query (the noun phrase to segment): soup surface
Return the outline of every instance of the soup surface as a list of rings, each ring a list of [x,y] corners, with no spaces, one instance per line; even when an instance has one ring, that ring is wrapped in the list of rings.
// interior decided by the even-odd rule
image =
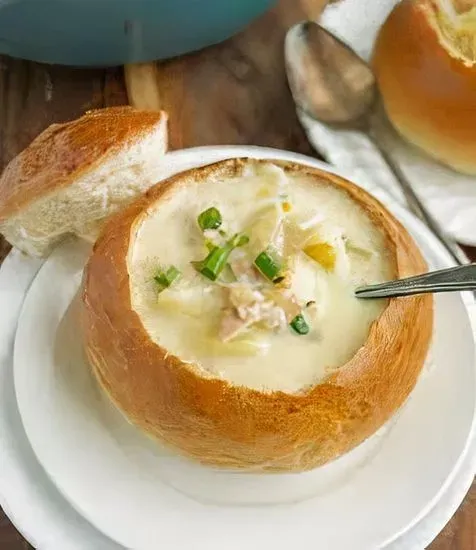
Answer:
[[[204,376],[221,378],[236,384],[267,391],[299,392],[316,383],[347,362],[365,342],[372,322],[381,314],[386,305],[384,301],[355,299],[353,292],[358,284],[383,281],[393,276],[392,258],[386,250],[384,237],[367,216],[364,210],[343,191],[325,182],[319,183],[307,175],[286,173],[278,166],[269,163],[250,167],[241,178],[215,180],[178,187],[146,212],[136,225],[128,260],[132,305],[153,341],[184,361],[194,363]]]

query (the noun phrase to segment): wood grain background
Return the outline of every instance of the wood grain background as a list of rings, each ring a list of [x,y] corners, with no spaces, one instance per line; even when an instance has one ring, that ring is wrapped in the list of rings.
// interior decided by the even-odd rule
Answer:
[[[165,108],[170,112],[171,148],[210,144],[249,144],[269,146],[315,155],[298,123],[285,79],[282,52],[284,33],[293,23],[305,18],[317,17],[324,4],[324,0],[282,0],[275,9],[254,23],[240,35],[224,44],[165,63],[127,67],[126,77],[132,102],[136,105]],[[0,57],[0,169],[29,143],[34,137],[51,123],[67,120],[78,116],[88,109],[128,103],[128,99],[122,68],[96,70],[57,67]],[[476,483],[458,512],[430,548],[434,550],[476,550]],[[31,548],[0,510],[0,549],[15,550]],[[0,260],[7,254],[8,246],[0,239]]]

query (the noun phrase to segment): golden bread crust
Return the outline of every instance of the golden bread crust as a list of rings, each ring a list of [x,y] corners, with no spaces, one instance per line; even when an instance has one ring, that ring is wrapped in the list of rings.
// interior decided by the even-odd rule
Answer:
[[[127,257],[141,216],[150,205],[163,199],[186,181],[199,183],[211,177],[225,178],[241,175],[247,165],[262,162],[248,159],[232,159],[180,174],[150,189],[145,196],[112,219],[95,246],[84,274],[82,320],[86,350],[97,379],[111,398],[133,423],[151,435],[169,444],[183,454],[208,465],[258,471],[301,471],[323,464],[350,450],[376,431],[405,401],[415,384],[424,363],[432,333],[432,299],[429,295],[390,300],[387,308],[371,328],[368,340],[352,359],[323,382],[304,393],[290,394],[279,391],[270,393],[232,385],[220,379],[202,378],[193,366],[185,364],[152,341],[131,305]],[[417,247],[404,229],[376,200],[361,189],[341,178],[319,170],[288,162],[272,161],[287,171],[307,174],[320,183],[335,185],[346,192],[362,206],[386,235],[389,248],[394,251],[397,276],[404,276],[425,271],[426,265]]]
[[[373,55],[373,66],[387,114],[395,127],[404,137],[438,160],[463,173],[476,174],[476,156],[473,151],[476,140],[476,111],[474,107],[476,94],[476,64],[467,62],[446,47],[438,31],[434,16],[434,2],[430,0],[409,1],[403,0],[394,9],[379,32]]]
[[[9,163],[0,178],[0,223],[17,213],[28,204],[72,183],[84,172],[98,165],[117,152],[145,136],[166,117],[165,112],[143,111],[127,106],[120,106],[90,111],[78,119],[61,124],[54,124],[41,133],[29,146]]]

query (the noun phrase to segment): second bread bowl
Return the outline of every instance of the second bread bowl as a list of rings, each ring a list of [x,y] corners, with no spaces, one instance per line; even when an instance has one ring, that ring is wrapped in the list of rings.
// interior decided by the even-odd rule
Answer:
[[[476,5],[474,0],[404,0],[397,3],[378,33],[373,56],[373,66],[387,115],[401,135],[436,159],[459,172],[471,175],[476,175],[476,157],[474,150],[476,139]]]
[[[382,205],[354,184],[326,172],[287,162],[233,159],[180,174],[157,186],[107,224],[85,269],[82,313],[86,351],[94,373],[107,394],[135,425],[185,455],[208,465],[251,471],[300,471],[315,467],[346,453],[375,432],[405,401],[415,384],[424,363],[432,332],[432,298],[426,295],[382,302],[361,302],[352,295],[355,285],[425,271],[426,265],[412,239]]]

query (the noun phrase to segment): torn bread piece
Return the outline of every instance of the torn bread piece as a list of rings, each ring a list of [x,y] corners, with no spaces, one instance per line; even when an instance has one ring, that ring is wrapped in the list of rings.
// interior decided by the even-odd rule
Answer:
[[[167,116],[166,112],[144,111],[125,106],[90,111],[78,119],[61,124],[52,125],[42,133],[22,152],[8,164],[0,179],[0,232],[14,246],[31,256],[46,256],[54,246],[66,236],[72,234],[94,242],[105,220],[157,182],[158,166],[167,148]]]

